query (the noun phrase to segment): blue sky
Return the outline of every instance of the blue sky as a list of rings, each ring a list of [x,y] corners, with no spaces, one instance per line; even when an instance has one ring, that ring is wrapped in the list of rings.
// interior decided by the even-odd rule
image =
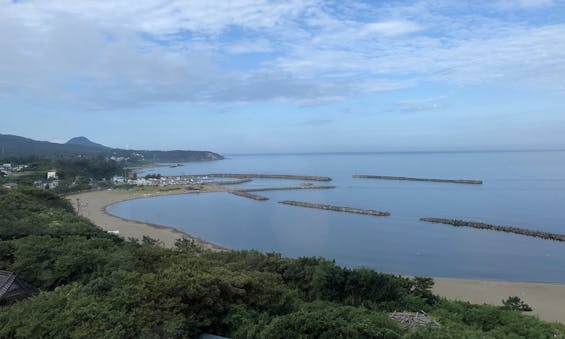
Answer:
[[[87,1],[74,0],[0,1],[0,133],[58,142],[80,135],[110,146],[150,149],[206,149],[224,153],[514,149],[565,148],[565,2],[560,0],[424,1],[277,1],[255,0],[214,1],[187,0]]]

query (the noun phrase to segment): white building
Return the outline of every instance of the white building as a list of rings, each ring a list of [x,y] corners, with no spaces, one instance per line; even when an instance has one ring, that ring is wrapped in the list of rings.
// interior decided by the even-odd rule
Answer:
[[[122,184],[126,182],[126,179],[124,177],[120,176],[114,176],[112,179],[112,181],[116,184]]]
[[[54,170],[52,170],[47,172],[47,179],[57,179],[56,171]]]

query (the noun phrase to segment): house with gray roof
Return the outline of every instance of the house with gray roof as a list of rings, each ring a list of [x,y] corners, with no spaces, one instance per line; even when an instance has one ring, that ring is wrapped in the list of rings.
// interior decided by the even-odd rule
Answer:
[[[16,273],[7,271],[0,270],[0,308],[8,306],[18,301],[35,295],[39,293],[38,289],[30,285],[18,277],[17,277]]]

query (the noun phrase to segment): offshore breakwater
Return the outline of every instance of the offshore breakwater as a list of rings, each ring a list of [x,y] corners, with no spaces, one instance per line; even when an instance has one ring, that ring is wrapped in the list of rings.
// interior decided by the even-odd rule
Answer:
[[[266,201],[270,199],[267,197],[255,194],[252,194],[245,191],[239,190],[232,190],[234,191],[229,191],[229,193],[234,195],[243,197],[254,200],[261,201]]]
[[[423,178],[404,177],[398,176],[389,176],[367,175],[354,175],[351,177],[355,178],[372,179],[386,180],[409,181],[432,182],[445,183],[464,184],[468,184],[479,185],[483,184],[482,180],[455,179],[445,179]]]
[[[251,178],[262,179],[284,179],[293,180],[316,181],[331,181],[333,178],[322,176],[315,176],[297,175],[275,174],[252,174],[230,173],[212,173],[210,174],[190,175],[186,177],[197,178],[207,177],[212,178],[226,178],[247,179]]]
[[[369,210],[347,207],[329,205],[313,203],[296,201],[288,200],[284,200],[279,202],[279,203],[288,205],[301,207],[312,208],[327,210],[342,212],[352,213],[365,215],[380,216],[388,216],[391,214],[385,211]]]
[[[420,218],[421,221],[434,223],[438,223],[450,225],[456,227],[470,227],[478,229],[483,229],[496,231],[523,235],[531,237],[535,237],[550,240],[565,242],[565,235],[536,230],[527,229],[510,226],[503,226],[471,221],[467,221],[455,219],[449,219],[429,217]]]
[[[292,190],[315,189],[332,189],[336,186],[323,186],[307,185],[305,186],[294,186],[278,187],[274,187],[243,189],[229,190],[228,193],[239,196],[259,201],[265,201],[270,199],[260,195],[249,193],[252,192],[258,192],[275,191]]]

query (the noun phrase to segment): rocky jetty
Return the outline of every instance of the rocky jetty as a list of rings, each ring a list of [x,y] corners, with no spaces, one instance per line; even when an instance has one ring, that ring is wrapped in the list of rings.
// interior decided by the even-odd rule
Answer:
[[[479,185],[484,183],[480,180],[476,180],[456,179],[441,179],[419,178],[406,177],[394,176],[388,176],[366,175],[353,175],[353,178],[375,179],[386,180],[393,180],[412,181],[433,182],[444,183],[467,184],[472,184]]]
[[[265,201],[270,199],[264,196],[248,193],[248,192],[240,190],[235,190],[233,191],[229,191],[231,194],[259,201]]]
[[[278,203],[294,206],[312,208],[342,212],[361,214],[365,215],[380,216],[388,216],[391,214],[388,212],[379,211],[375,210],[367,210],[354,208],[329,205],[313,203],[296,201],[289,200],[285,200]]]
[[[429,217],[421,218],[419,219],[422,221],[434,223],[438,223],[450,225],[456,227],[468,227],[511,233],[540,238],[549,240],[560,241],[565,241],[565,235],[536,230],[527,229],[510,226],[503,226],[471,221],[467,221],[455,219],[449,219]]]

